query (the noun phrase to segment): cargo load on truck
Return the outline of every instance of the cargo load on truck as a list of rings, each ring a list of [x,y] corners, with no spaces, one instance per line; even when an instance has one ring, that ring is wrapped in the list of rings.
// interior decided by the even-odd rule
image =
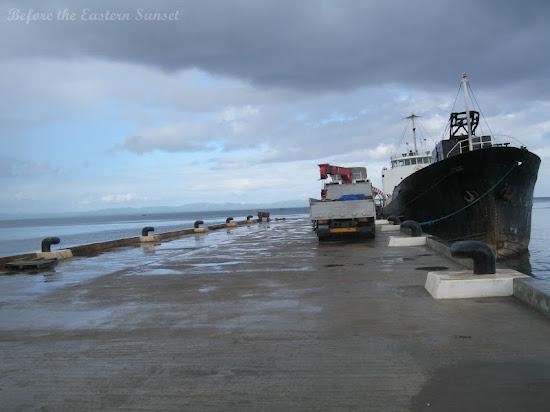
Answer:
[[[319,164],[320,176],[324,183],[321,193],[321,199],[310,199],[310,217],[314,228],[320,241],[342,238],[375,238],[375,226],[376,210],[373,195],[373,188],[371,183],[367,178],[367,172],[365,167],[341,167],[328,164]]]

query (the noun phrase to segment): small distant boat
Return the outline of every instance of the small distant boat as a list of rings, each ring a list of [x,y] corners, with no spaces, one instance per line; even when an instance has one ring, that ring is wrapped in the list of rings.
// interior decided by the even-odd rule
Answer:
[[[465,111],[451,113],[448,124],[449,136],[438,143],[429,157],[427,152],[419,153],[415,144],[414,150],[391,159],[392,167],[382,171],[386,203],[383,210],[386,216],[394,215],[402,220],[414,220],[420,223],[424,231],[449,241],[470,239],[483,241],[492,247],[499,259],[503,259],[521,254],[527,250],[530,240],[533,191],[541,159],[525,147],[513,147],[510,142],[497,143],[491,135],[476,135],[480,120],[480,111],[472,110],[471,90],[468,78],[464,73],[461,82],[465,104]],[[412,115],[413,129],[416,115]]]

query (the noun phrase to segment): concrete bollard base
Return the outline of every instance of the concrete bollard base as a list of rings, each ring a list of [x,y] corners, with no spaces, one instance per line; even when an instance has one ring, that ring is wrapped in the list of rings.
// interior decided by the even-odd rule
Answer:
[[[388,246],[391,247],[400,247],[421,246],[426,245],[426,236],[414,237],[402,237],[390,236]]]
[[[140,236],[140,242],[144,243],[159,242],[160,242],[160,237],[156,235],[150,235],[146,236]]]
[[[488,275],[475,275],[470,271],[465,271],[429,272],[426,279],[425,288],[435,299],[447,299],[470,298],[509,296],[513,295],[514,283],[514,278],[527,278],[528,276],[514,270],[508,269],[497,269],[496,274]]]
[[[383,232],[400,231],[400,225],[386,224],[388,225],[381,225],[379,228],[380,231]]]
[[[375,225],[386,225],[390,223],[387,219],[376,219],[375,221]]]
[[[36,253],[36,257],[38,258],[49,259],[64,259],[71,258],[73,255],[71,250],[69,249],[60,249],[62,250],[58,250],[47,252],[40,252]]]
[[[230,223],[227,223],[226,222],[225,227],[229,228],[238,226],[237,223],[233,222],[228,222]]]
[[[204,227],[200,227],[198,228],[194,228],[193,231],[195,233],[203,233],[208,231],[208,228]]]

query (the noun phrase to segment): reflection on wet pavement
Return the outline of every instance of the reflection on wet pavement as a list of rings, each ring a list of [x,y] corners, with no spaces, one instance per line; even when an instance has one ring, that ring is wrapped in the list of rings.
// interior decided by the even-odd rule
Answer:
[[[155,277],[161,286],[165,277],[206,278],[213,275],[217,276],[260,273],[276,271],[291,272],[311,270],[311,265],[304,266],[304,258],[309,262],[318,250],[316,246],[308,248],[296,247],[293,251],[293,245],[302,246],[304,242],[317,242],[306,219],[299,221],[285,221],[239,227],[229,230],[212,231],[206,234],[183,237],[157,244],[115,249],[92,257],[78,257],[60,262],[55,270],[34,275],[20,274],[0,276],[0,306],[2,310],[0,326],[8,329],[31,327],[58,327],[77,328],[98,327],[123,314],[135,322],[143,307],[132,307],[133,302],[140,299],[136,291],[132,296],[133,279]],[[91,291],[102,278],[116,284],[112,288],[128,285],[111,301],[107,302],[104,297],[112,293],[113,289],[105,290],[103,297]],[[194,289],[201,295],[217,293],[222,286],[208,283]],[[108,303],[107,308],[93,308],[89,305],[94,301]],[[44,306],[40,308],[26,308],[32,300]],[[279,303],[282,308],[290,305],[283,300]],[[74,306],[65,309],[69,303]],[[244,293],[243,298],[251,298]]]
[[[64,286],[81,282],[94,278],[133,268],[135,274],[143,274],[148,271],[153,275],[191,273],[187,270],[196,268],[197,272],[208,273],[209,269],[216,270],[228,265],[236,265],[256,258],[251,253],[266,253],[265,240],[274,240],[276,244],[284,241],[284,235],[274,233],[282,231],[273,228],[273,224],[258,225],[241,227],[226,231],[213,231],[207,234],[188,236],[153,245],[146,244],[139,247],[115,249],[90,258],[74,258],[60,262],[54,270],[31,275],[23,273],[0,276],[0,297],[8,289],[25,289],[31,294],[54,287]],[[170,270],[163,272],[157,268],[167,264],[182,264],[182,271]],[[242,241],[243,237],[249,240],[244,251]],[[274,234],[270,236],[265,236],[266,232]],[[44,286],[45,282],[53,285]]]

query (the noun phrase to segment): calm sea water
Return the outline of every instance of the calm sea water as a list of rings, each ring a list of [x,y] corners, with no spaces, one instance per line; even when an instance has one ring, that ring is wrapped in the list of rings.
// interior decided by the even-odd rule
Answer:
[[[0,220],[0,257],[39,250],[41,239],[50,236],[58,236],[63,240],[59,247],[66,247],[139,235],[143,226],[154,226],[156,233],[178,230],[192,227],[194,220],[204,220],[205,224],[223,223],[227,217],[232,216],[237,220],[244,219],[246,215],[256,215],[256,211],[244,211],[196,212],[92,216],[41,218],[10,220]],[[531,274],[536,277],[550,280],[550,214],[550,198],[535,199],[533,208],[531,240],[529,253],[519,264],[513,265],[518,269]],[[307,216],[308,208],[271,209],[272,217],[280,216],[302,218]]]
[[[531,266],[531,273],[534,277],[543,278],[550,280],[550,198],[539,198],[534,201],[532,216],[531,240],[529,250],[529,259]]]

